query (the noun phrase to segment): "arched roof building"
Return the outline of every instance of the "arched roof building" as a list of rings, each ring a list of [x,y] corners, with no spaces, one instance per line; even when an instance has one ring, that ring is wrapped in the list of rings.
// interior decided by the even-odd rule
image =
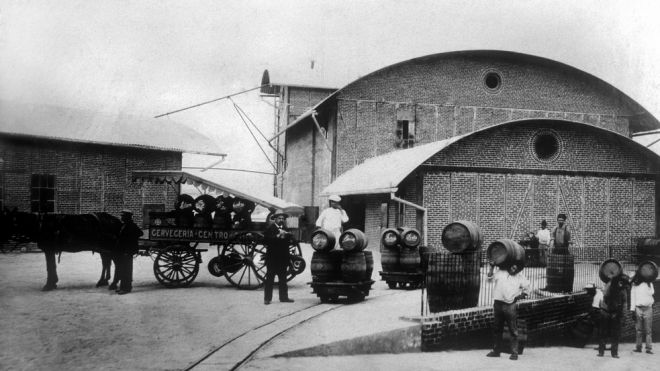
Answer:
[[[497,238],[518,238],[522,233],[537,229],[543,218],[553,225],[557,212],[567,213],[575,235],[574,246],[580,256],[601,258],[605,247],[615,250],[628,248],[635,237],[654,235],[656,231],[656,179],[660,171],[660,158],[630,139],[633,133],[660,128],[660,123],[642,107],[616,88],[594,76],[564,64],[535,56],[502,51],[477,50],[437,54],[405,61],[371,73],[314,102],[309,89],[295,85],[279,91],[284,107],[305,101],[312,107],[304,112],[280,111],[281,129],[277,136],[283,156],[277,187],[278,196],[303,205],[324,207],[328,194],[337,193],[343,196],[354,226],[365,229],[372,241],[377,241],[382,226],[415,226],[424,230],[429,244],[440,247],[439,234],[445,224],[458,219],[467,219],[478,223],[485,234],[485,244]]]

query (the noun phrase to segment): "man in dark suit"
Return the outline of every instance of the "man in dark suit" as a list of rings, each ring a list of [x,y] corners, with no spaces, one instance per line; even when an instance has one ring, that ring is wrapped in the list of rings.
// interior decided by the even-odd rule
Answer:
[[[280,302],[291,303],[295,301],[288,297],[288,290],[286,277],[290,259],[289,248],[292,236],[290,232],[286,230],[286,218],[289,216],[281,210],[277,210],[272,216],[274,223],[271,223],[264,232],[264,243],[266,247],[266,265],[267,269],[264,292],[264,304],[269,305],[272,299],[272,294],[275,276],[278,276],[279,294],[279,298]]]
[[[117,292],[120,296],[132,292],[133,256],[138,250],[138,239],[143,235],[143,231],[135,224],[132,218],[132,212],[126,209],[121,211],[121,218],[122,224],[118,236],[117,245],[118,245],[116,261],[120,282]]]

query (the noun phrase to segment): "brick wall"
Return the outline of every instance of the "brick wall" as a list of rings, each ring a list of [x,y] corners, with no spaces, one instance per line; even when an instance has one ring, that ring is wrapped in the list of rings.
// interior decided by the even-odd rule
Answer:
[[[611,248],[613,258],[629,260],[631,241],[636,236],[653,235],[655,228],[655,182],[650,174],[659,172],[657,160],[635,145],[584,130],[578,130],[565,126],[553,129],[563,140],[561,154],[552,162],[542,162],[534,159],[529,138],[543,126],[521,125],[490,130],[475,135],[435,155],[422,166],[424,174],[423,186],[424,206],[429,209],[429,244],[438,248],[441,244],[441,232],[443,226],[455,220],[464,219],[476,222],[484,232],[484,247],[499,238],[520,238],[525,232],[538,230],[542,218],[547,221],[550,228],[554,226],[557,213],[564,212],[569,216],[568,223],[573,233],[574,253],[580,258],[601,260],[608,256],[607,248]],[[506,145],[507,138],[516,138]],[[470,171],[472,167],[480,170]]]
[[[571,338],[566,336],[567,330],[574,325],[577,317],[588,312],[591,304],[591,298],[584,292],[573,294],[522,302],[518,305],[519,323],[524,323],[524,328],[520,331],[527,334],[527,346],[542,346],[554,344],[565,345],[569,344]],[[432,314],[422,318],[422,351],[429,351],[462,348],[487,348],[492,346],[492,337],[493,309],[489,307],[464,309]],[[627,312],[623,319],[621,339],[627,341],[634,341],[635,332],[634,323]],[[653,321],[656,333],[660,318],[660,311],[655,310]],[[656,291],[660,288],[660,280],[654,283]],[[594,332],[591,342],[596,342],[597,336]],[[657,297],[656,303],[660,301]]]
[[[165,184],[158,185],[145,183],[142,187],[131,182],[131,170],[181,169],[181,153],[109,146],[65,143],[55,141],[3,139],[1,151],[4,161],[2,169],[4,185],[4,206],[10,208],[16,207],[21,211],[30,211],[30,183],[32,174],[51,174],[56,176],[56,213],[85,213],[105,211],[118,216],[120,209],[127,208],[134,210],[136,223],[142,223],[142,208],[144,204],[164,204],[166,209],[172,209],[178,193],[178,187],[174,188]]]

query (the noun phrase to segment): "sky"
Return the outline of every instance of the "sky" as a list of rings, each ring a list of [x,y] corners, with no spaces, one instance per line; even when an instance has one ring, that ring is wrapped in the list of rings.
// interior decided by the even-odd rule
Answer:
[[[22,1],[0,0],[0,99],[25,103],[47,104],[151,117],[259,86],[263,70],[270,70],[272,78],[307,73],[312,61],[319,76],[343,86],[364,75],[391,64],[426,55],[459,50],[492,49],[520,52],[560,61],[598,77],[620,89],[660,120],[660,2],[640,0],[632,1],[595,0],[567,1],[538,0],[502,1],[475,0],[397,1],[216,1],[98,1],[94,0]],[[234,109],[233,102],[242,108],[268,138],[274,133],[272,99],[263,99],[254,91],[185,111],[153,120],[156,128],[160,120],[171,120],[209,135],[229,157],[219,166],[267,172],[274,171]],[[268,175],[209,170],[208,177],[270,194],[273,180]],[[207,157],[184,156],[184,165],[201,166],[215,162]]]

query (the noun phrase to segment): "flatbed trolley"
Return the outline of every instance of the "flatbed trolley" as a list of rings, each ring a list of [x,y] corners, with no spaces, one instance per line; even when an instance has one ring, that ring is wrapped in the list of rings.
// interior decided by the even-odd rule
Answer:
[[[390,289],[396,289],[397,287],[401,289],[414,289],[421,288],[424,283],[425,277],[424,273],[418,272],[386,272],[380,271],[379,273],[381,276],[383,281],[385,281]]]
[[[371,287],[375,281],[371,280],[366,281],[354,282],[333,281],[329,282],[310,282],[308,283],[323,303],[327,303],[333,301],[337,301],[341,295],[342,296],[347,297],[348,302],[356,302],[363,301],[367,295],[368,296]]]

